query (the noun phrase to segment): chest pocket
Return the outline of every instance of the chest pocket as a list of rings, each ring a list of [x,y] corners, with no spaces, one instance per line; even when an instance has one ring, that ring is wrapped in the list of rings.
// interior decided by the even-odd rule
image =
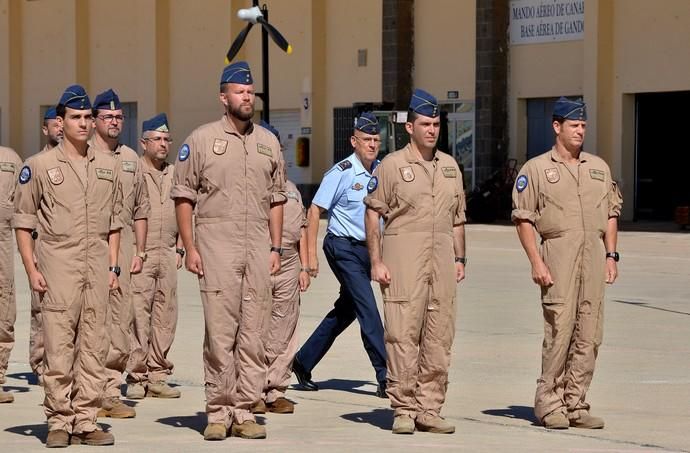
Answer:
[[[47,192],[45,201],[51,214],[50,218],[46,226],[46,237],[52,236],[57,239],[63,238],[67,237],[71,233],[75,226],[73,208],[69,206],[78,202],[67,199],[63,200],[59,193]]]
[[[366,187],[359,190],[356,190],[351,187],[347,190],[346,195],[348,204],[357,203],[363,203],[363,199],[365,198],[366,194]]]

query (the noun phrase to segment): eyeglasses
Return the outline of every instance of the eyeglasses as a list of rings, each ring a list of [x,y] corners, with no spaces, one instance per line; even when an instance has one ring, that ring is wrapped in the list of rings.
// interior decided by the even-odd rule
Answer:
[[[378,138],[373,137],[361,138],[363,137],[354,136],[355,139],[366,144],[372,144],[376,146],[380,146],[382,141]]]
[[[168,137],[164,137],[159,136],[155,137],[150,137],[144,138],[144,140],[156,143],[166,142],[167,144],[171,144],[173,143],[173,139]]]
[[[96,118],[98,118],[105,122],[121,122],[125,119],[125,115],[100,115]]]

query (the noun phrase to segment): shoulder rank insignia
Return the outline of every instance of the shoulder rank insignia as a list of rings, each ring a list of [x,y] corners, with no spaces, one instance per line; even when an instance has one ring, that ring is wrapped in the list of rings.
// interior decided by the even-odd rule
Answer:
[[[346,170],[352,167],[352,163],[348,160],[342,160],[338,165],[338,166],[342,172],[343,171]]]

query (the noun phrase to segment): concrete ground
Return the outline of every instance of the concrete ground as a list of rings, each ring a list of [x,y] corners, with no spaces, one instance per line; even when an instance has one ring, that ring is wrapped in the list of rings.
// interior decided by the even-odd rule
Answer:
[[[605,336],[589,398],[595,414],[606,419],[606,429],[593,431],[580,430],[550,431],[536,425],[532,410],[535,381],[539,373],[542,326],[537,287],[531,282],[529,267],[512,226],[470,225],[467,230],[469,264],[466,281],[459,286],[458,314],[449,389],[443,414],[458,427],[454,436],[416,433],[412,436],[391,435],[392,414],[385,400],[375,397],[374,373],[364,353],[356,323],[341,336],[313,374],[322,389],[317,392],[288,391],[297,404],[295,414],[260,416],[269,431],[267,440],[228,439],[222,442],[205,442],[200,433],[205,427],[202,359],[203,315],[195,278],[185,271],[180,271],[180,313],[176,340],[170,355],[176,366],[172,382],[180,386],[183,398],[176,400],[147,399],[136,403],[137,418],[128,420],[102,420],[116,437],[115,450],[136,452],[239,451],[420,451],[562,451],[593,452],[690,451],[690,233],[621,232],[620,237],[620,279],[607,292]],[[17,259],[17,342],[11,357],[6,388],[15,392],[15,403],[0,405],[0,451],[42,451],[46,433],[40,387],[29,383],[28,357],[29,300],[25,275]],[[322,257],[322,273],[303,297],[299,334],[304,340],[318,324],[336,297],[338,285]],[[70,447],[89,452],[89,447]]]

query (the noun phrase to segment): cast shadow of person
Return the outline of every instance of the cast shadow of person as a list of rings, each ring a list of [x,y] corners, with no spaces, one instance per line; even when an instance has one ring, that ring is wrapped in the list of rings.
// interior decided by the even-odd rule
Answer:
[[[534,426],[540,425],[534,414],[534,408],[527,406],[515,406],[511,405],[503,409],[491,409],[483,410],[482,413],[488,415],[529,421]]]
[[[19,373],[14,373],[6,375],[7,378],[10,378],[27,381],[27,384],[32,385],[38,385],[39,381],[37,376],[32,372],[17,372]]]
[[[36,437],[40,441],[45,444],[47,438],[48,432],[48,426],[47,421],[39,424],[15,426],[6,428],[4,431],[12,433],[29,437],[30,436]],[[99,422],[98,424],[104,431],[108,431],[111,429],[111,425],[104,423]]]
[[[165,417],[157,419],[156,422],[159,423],[177,428],[188,428],[202,435],[207,425],[207,414],[203,412],[198,412],[194,415]],[[260,425],[265,425],[265,417],[256,416],[256,423]]]
[[[325,381],[318,382],[319,390],[339,390],[351,393],[365,395],[376,395],[376,387],[370,381],[339,379],[329,379]],[[359,388],[371,383],[373,391],[366,390]],[[298,383],[292,387],[296,390],[302,390]]]
[[[392,429],[393,417],[393,410],[386,408],[378,408],[371,411],[346,414],[340,415],[343,419],[357,423],[364,423],[369,424],[383,430],[389,431]]]

